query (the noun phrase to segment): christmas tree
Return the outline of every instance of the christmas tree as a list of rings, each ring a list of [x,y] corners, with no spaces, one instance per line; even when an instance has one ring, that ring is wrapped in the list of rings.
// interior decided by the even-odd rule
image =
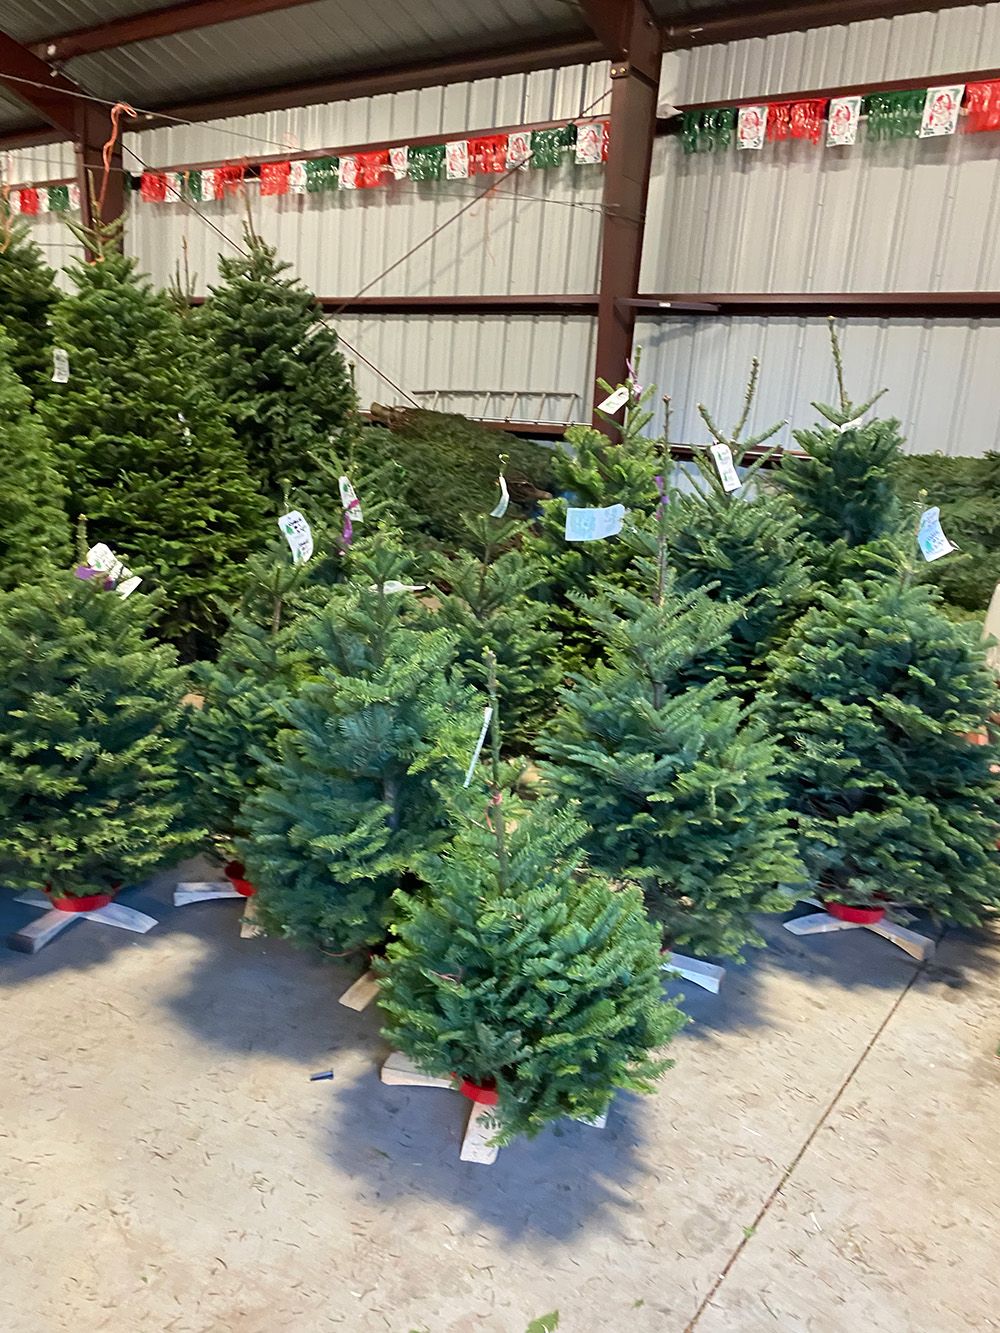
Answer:
[[[860,907],[895,900],[970,925],[1000,903],[1000,861],[996,848],[1000,827],[1000,783],[992,770],[998,759],[997,746],[972,744],[965,733],[981,730],[1000,704],[994,682],[985,665],[977,627],[956,624],[941,613],[930,588],[912,584],[912,570],[862,584],[844,581],[835,595],[823,591],[774,661],[770,722],[782,745],[786,788],[809,880],[821,898]]]
[[[134,261],[115,251],[104,236],[93,239],[106,253],[97,263],[71,265],[77,292],[61,302],[55,317],[55,337],[70,357],[69,382],[55,386],[43,405],[45,423],[67,462],[71,512],[88,515],[94,535],[165,594],[160,632],[191,659],[208,654],[223,624],[218,600],[234,600],[243,559],[258,546],[265,527],[263,504],[202,373],[197,349],[166,298],[136,274]]]
[[[863,579],[873,571],[895,568],[902,513],[897,491],[902,445],[898,421],[875,418],[867,423],[863,420],[885,390],[862,405],[853,404],[846,392],[839,340],[831,318],[829,328],[839,396],[839,407],[813,403],[825,422],[812,430],[795,431],[795,439],[807,457],[785,456],[777,481],[797,509],[814,569],[822,580],[833,587],[843,578]]]
[[[677,571],[677,590],[703,589],[716,601],[742,604],[716,667],[725,669],[731,685],[747,694],[763,673],[764,660],[801,609],[808,583],[807,569],[801,553],[797,517],[787,498],[775,492],[764,468],[781,446],[763,447],[781,423],[745,440],[741,438],[748,422],[759,379],[759,362],[754,358],[741,417],[729,435],[718,427],[704,404],[698,410],[715,443],[707,450],[694,453],[699,484],[692,492],[672,494],[669,509],[670,564]]]
[[[656,554],[635,559],[636,575],[645,581],[645,594],[603,583],[595,597],[572,597],[602,642],[604,660],[561,692],[562,708],[542,736],[541,749],[553,760],[543,770],[557,797],[570,804],[589,828],[584,844],[597,870],[641,885],[650,914],[662,924],[665,948],[705,955],[737,954],[745,942],[759,942],[750,918],[754,912],[788,904],[778,885],[794,881],[799,873],[775,775],[776,753],[761,723],[728,694],[719,674],[701,684],[688,684],[703,660],[716,656],[743,610],[741,603],[713,601],[704,590],[677,591],[668,568],[666,499],[658,509]]]
[[[135,882],[169,861],[185,840],[179,826],[178,781],[178,726],[184,678],[171,649],[149,642],[149,604],[140,592],[124,600],[105,586],[103,576],[83,578],[65,571],[0,595],[0,855],[13,884],[51,891],[54,897],[80,897],[113,892],[120,883]]]
[[[37,578],[42,568],[69,564],[71,548],[63,484],[54,463],[51,446],[41,420],[31,411],[31,397],[12,370],[13,343],[0,331],[0,430],[4,443],[0,458],[0,513],[4,518],[0,531],[0,589],[7,589],[22,581]]]
[[[462,779],[455,755],[471,751],[476,731],[476,700],[452,678],[453,642],[446,630],[425,631],[413,626],[414,605],[406,588],[410,573],[408,562],[386,538],[375,537],[353,556],[353,581],[302,627],[302,647],[318,661],[293,699],[280,709],[286,726],[278,735],[278,754],[262,765],[260,786],[242,811],[248,837],[237,845],[258,892],[259,920],[270,931],[338,953],[378,944],[385,938],[391,894],[411,872],[417,857],[447,835],[436,781],[452,787]]]
[[[325,453],[330,433],[342,426],[355,398],[333,326],[324,323],[316,298],[298,280],[286,276],[291,266],[278,260],[276,250],[262,241],[248,225],[244,230],[245,253],[220,259],[221,284],[211,289],[200,327],[209,344],[209,372],[230,424],[261,486],[276,504],[286,484],[298,489],[307,485],[315,472],[314,455]]]
[[[650,409],[653,387],[641,388],[632,375],[627,386],[629,394],[619,441],[590,426],[573,426],[565,433],[566,448],[553,453],[552,467],[559,498],[541,504],[540,536],[526,547],[531,557],[540,561],[544,570],[544,589],[552,626],[560,636],[562,661],[566,668],[578,668],[592,661],[597,646],[588,626],[582,623],[574,595],[590,592],[597,577],[625,586],[634,586],[631,547],[616,537],[586,542],[567,542],[565,535],[568,507],[602,508],[618,504],[626,506],[628,527],[642,529],[654,507],[664,460],[662,449],[644,433],[653,417]],[[618,423],[606,416],[609,426],[619,432]],[[612,391],[606,382],[598,381],[606,392]]]
[[[10,359],[13,371],[33,396],[42,397],[50,387],[53,371],[51,317],[59,299],[53,272],[45,262],[27,227],[20,223],[15,224],[4,204],[3,234],[0,244],[0,323],[13,344]]]
[[[644,918],[640,896],[632,888],[614,892],[606,882],[583,870],[579,821],[545,801],[511,804],[501,782],[498,698],[493,680],[492,776],[486,828],[472,801],[450,846],[423,864],[427,890],[416,896],[397,895],[397,924],[381,972],[379,1003],[386,1017],[385,1037],[426,1073],[456,1078],[496,1094],[497,1143],[504,1144],[520,1134],[532,1135],[559,1117],[594,1118],[604,1113],[617,1088],[648,1092],[669,1063],[656,1055],[684,1022],[678,1009],[663,1001],[658,934]]]
[[[500,695],[505,721],[505,740],[516,749],[530,743],[540,722],[552,708],[559,672],[556,654],[557,635],[544,629],[545,608],[532,597],[545,573],[540,564],[523,553],[525,526],[515,521],[484,515],[467,521],[471,549],[433,561],[432,568],[439,606],[428,622],[443,624],[455,635],[458,666],[470,683],[481,686],[484,680],[484,650],[492,647],[499,663]]]

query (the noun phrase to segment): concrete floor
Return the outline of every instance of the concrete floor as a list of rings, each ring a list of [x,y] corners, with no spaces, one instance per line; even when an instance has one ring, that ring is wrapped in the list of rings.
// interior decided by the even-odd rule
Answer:
[[[1000,1328],[997,1274],[1000,1200],[1000,939],[948,933],[933,964],[923,969],[867,931],[799,940],[768,922],[770,949],[730,974],[719,998],[688,990],[692,1023],[675,1046],[676,1064],[654,1098],[620,1097],[604,1132],[569,1123],[504,1151],[489,1169],[457,1160],[468,1105],[456,1093],[381,1086],[377,1010],[358,1016],[335,1004],[352,972],[271,941],[238,939],[238,902],[169,907],[173,876],[125,898],[162,922],[144,938],[81,921],[34,959],[0,950],[4,1092],[0,1122],[1,1333],[325,1333],[524,1333],[530,1320],[559,1309],[562,1333],[937,1333]],[[2,898],[0,931],[29,920],[33,909]],[[309,1083],[308,1073],[333,1066],[335,1082]]]

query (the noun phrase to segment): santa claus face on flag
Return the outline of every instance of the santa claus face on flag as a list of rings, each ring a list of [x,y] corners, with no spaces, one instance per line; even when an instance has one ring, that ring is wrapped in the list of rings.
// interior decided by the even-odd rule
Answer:
[[[828,111],[827,146],[852,146],[856,141],[860,120],[861,96],[832,99]]]
[[[767,115],[767,107],[763,105],[752,105],[739,108],[737,128],[737,149],[762,149],[765,138]]]
[[[579,125],[577,130],[576,149],[576,160],[578,164],[596,164],[602,162],[603,128],[601,124],[593,123]]]
[[[928,88],[919,137],[934,137],[953,134],[956,132],[962,98],[964,94],[964,85]]]

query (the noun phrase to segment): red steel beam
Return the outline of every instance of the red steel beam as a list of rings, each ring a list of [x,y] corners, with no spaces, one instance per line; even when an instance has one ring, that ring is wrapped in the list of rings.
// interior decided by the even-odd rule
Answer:
[[[705,10],[688,22],[665,25],[663,36],[665,50],[674,50],[710,44],[721,44],[793,31],[848,24],[921,12],[933,12],[953,8],[985,5],[990,0],[806,0],[784,5],[766,1],[762,3],[736,3]]]
[[[221,24],[232,21],[313,3],[317,0],[190,0],[186,3],[169,5],[42,39],[30,47],[33,53],[42,58],[54,61],[63,61],[86,54]]]
[[[628,299],[637,297],[656,114],[660,52],[660,32],[641,0],[618,0],[628,15],[621,37],[622,56],[613,60],[609,147],[603,194],[604,216],[601,243],[595,384],[595,401],[602,395],[596,383],[599,378],[614,384],[624,379],[632,345],[636,314]],[[606,424],[595,419],[595,424],[606,430]]]

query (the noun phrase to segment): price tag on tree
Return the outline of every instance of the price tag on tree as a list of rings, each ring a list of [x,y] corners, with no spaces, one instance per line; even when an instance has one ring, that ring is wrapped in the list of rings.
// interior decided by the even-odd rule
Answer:
[[[597,409],[610,415],[617,413],[629,400],[630,393],[629,386],[623,385],[616,389],[602,402],[597,405]]]
[[[88,565],[93,569],[108,575],[109,580],[115,584],[115,590],[120,597],[127,598],[142,582],[141,577],[135,575],[120,561],[106,544],[98,543],[87,552]]]
[[[575,542],[601,540],[619,533],[623,525],[625,513],[625,505],[618,504],[602,508],[566,508],[565,540]]]
[[[504,473],[499,473],[498,480],[500,491],[500,499],[494,509],[490,511],[490,516],[498,519],[504,517],[507,511],[509,503],[509,493]]]
[[[63,348],[53,348],[53,368],[52,381],[56,383],[68,383],[70,368],[68,353]]]
[[[714,460],[723,488],[727,492],[733,492],[739,489],[742,484],[735,466],[732,453],[730,448],[726,443],[718,442],[709,447]]]
[[[931,562],[943,557],[956,549],[943,532],[940,520],[940,510],[938,506],[933,506],[922,513],[918,534],[918,543],[925,560]]]
[[[299,511],[292,511],[278,518],[279,528],[287,540],[293,555],[294,564],[306,563],[312,556],[314,549],[313,537],[308,523]]]
[[[353,487],[346,475],[339,477],[339,486],[342,508],[349,516],[353,522],[364,522],[361,506]]]

